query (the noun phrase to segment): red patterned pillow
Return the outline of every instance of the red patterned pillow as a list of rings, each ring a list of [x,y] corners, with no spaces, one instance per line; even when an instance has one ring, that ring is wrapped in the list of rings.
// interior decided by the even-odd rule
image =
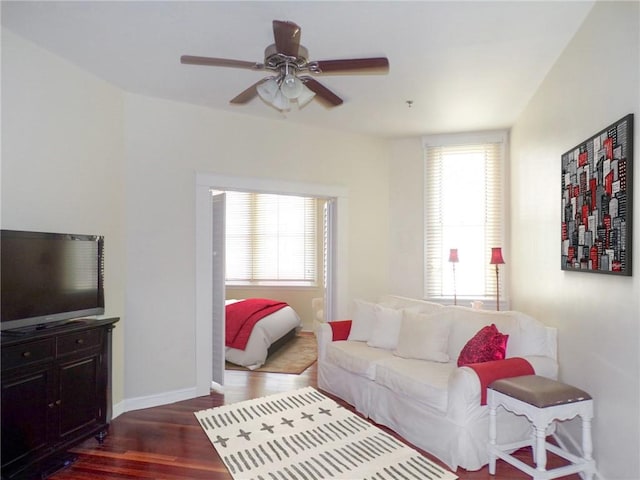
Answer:
[[[459,367],[464,365],[504,359],[506,355],[506,351],[508,336],[499,332],[494,323],[489,326],[486,326],[477,332],[476,335],[469,340],[460,353],[457,364]]]
[[[347,340],[351,329],[352,320],[343,320],[339,321],[334,321],[328,322],[332,329],[332,340],[335,341],[343,340]]]

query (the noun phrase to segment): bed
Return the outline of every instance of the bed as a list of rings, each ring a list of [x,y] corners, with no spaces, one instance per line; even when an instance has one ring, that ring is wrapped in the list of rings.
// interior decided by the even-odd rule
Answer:
[[[245,367],[251,370],[261,367],[265,362],[270,352],[274,351],[291,338],[302,328],[301,319],[295,310],[286,303],[268,299],[251,299],[237,300],[226,300],[226,336],[225,357],[228,362]]]

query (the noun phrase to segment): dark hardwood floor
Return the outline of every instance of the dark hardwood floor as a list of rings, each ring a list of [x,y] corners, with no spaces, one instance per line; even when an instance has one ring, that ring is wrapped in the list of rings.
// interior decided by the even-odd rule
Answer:
[[[147,409],[125,413],[112,421],[109,433],[103,445],[99,446],[94,439],[87,440],[72,451],[77,457],[75,463],[50,477],[51,480],[153,479],[180,480],[194,479],[231,480],[231,477],[193,415],[195,411],[307,386],[317,386],[317,371],[315,363],[300,375],[277,374],[234,371],[226,371],[224,394],[213,392],[208,396]],[[470,472],[460,469],[456,472],[461,480],[514,480],[530,478],[499,459],[496,476],[490,476],[486,467],[479,471]],[[524,451],[518,456],[528,463],[531,456],[530,451]],[[558,466],[562,460],[550,457],[548,467]],[[578,474],[562,478],[580,480]],[[425,455],[441,465],[435,458]]]

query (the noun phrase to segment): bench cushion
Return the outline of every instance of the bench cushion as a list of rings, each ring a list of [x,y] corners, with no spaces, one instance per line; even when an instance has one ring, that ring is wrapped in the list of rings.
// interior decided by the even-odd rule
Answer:
[[[528,375],[497,380],[492,383],[489,388],[506,395],[539,408],[543,408],[553,406],[583,401],[592,399],[590,395],[582,390],[567,384],[544,377],[536,375]]]

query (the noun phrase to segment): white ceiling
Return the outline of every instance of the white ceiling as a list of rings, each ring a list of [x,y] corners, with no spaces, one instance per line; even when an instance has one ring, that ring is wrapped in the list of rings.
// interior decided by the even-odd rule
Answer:
[[[591,1],[490,1],[334,1],[231,1],[142,1],[2,2],[2,26],[129,92],[246,114],[386,137],[496,129],[511,126],[594,5]],[[183,65],[178,61],[181,54],[218,57],[261,62],[265,47],[273,42],[272,19],[295,21],[302,29],[301,44],[308,48],[310,60],[387,56],[391,64],[388,75],[335,75],[316,78],[345,100],[343,105],[328,109],[315,100],[301,110],[281,114],[256,98],[246,105],[229,105],[229,100],[265,75],[261,72],[228,68]],[[410,109],[406,100],[414,101]]]

